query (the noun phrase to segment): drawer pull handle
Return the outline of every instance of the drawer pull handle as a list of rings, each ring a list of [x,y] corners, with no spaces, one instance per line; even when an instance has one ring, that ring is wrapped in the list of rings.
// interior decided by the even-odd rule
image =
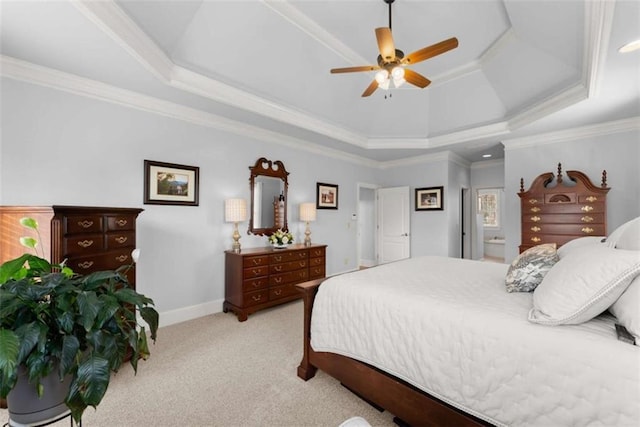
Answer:
[[[263,295],[254,296],[256,295],[252,296],[252,299],[255,301],[260,301],[262,296]]]
[[[277,283],[281,283],[282,279],[281,277],[276,277],[278,278],[274,278],[274,281]]]
[[[93,240],[85,240],[77,242],[78,245],[83,248],[87,248],[91,246],[94,242]]]
[[[260,259],[253,259],[252,261],[253,265],[260,265]]]
[[[594,196],[589,196],[585,199],[589,202],[594,202],[598,200],[598,198]]]
[[[529,210],[531,210],[531,212],[536,213],[541,211],[541,208],[537,207],[533,207]]]
[[[275,256],[274,259],[279,262],[280,261],[282,261],[282,257],[280,256]]]
[[[304,261],[300,262],[299,261],[299,265],[300,267],[304,267],[306,266],[306,262]]]
[[[120,244],[126,243],[125,242],[129,239],[125,236],[119,236],[115,238],[115,241]]]
[[[127,226],[128,221],[124,219],[120,219],[116,221],[116,224],[121,227],[125,226],[126,224]]]
[[[542,219],[538,216],[533,216],[532,218],[531,216],[531,221],[536,222],[540,221]]]
[[[589,227],[585,227],[581,229],[581,231],[587,234],[590,234],[594,232],[594,229],[593,229]]]
[[[274,266],[274,270],[279,272],[282,271],[282,266]]]
[[[541,241],[541,238],[540,238],[536,236],[537,237],[532,237],[531,240],[532,241],[536,243]]]
[[[304,253],[299,253],[298,256],[299,254],[299,258],[305,258],[306,256],[306,254]]]
[[[115,257],[116,260],[120,262],[123,262],[128,259],[128,256],[126,255],[122,255]]]
[[[538,200],[536,199],[529,199],[529,203],[532,204],[537,204],[538,202]]]
[[[282,290],[277,290],[274,292],[276,296],[280,296],[282,294]]]
[[[252,282],[252,286],[255,288],[258,288],[260,285],[260,283],[258,282]]]
[[[91,227],[94,223],[93,221],[88,220],[84,220],[82,221],[78,221],[78,225],[81,227],[86,229]]]
[[[585,216],[581,218],[581,221],[589,223],[595,220],[591,217],[589,216]]]
[[[91,267],[94,263],[93,261],[87,261],[79,263],[78,262],[78,266],[83,269],[87,269]]]
[[[581,210],[585,212],[589,212],[593,210],[594,208],[592,206],[586,205],[581,208]]]
[[[536,232],[538,232],[542,229],[540,227],[534,226],[535,227],[531,227],[531,231]]]
[[[252,274],[255,276],[259,276],[260,274],[260,270],[252,270]]]

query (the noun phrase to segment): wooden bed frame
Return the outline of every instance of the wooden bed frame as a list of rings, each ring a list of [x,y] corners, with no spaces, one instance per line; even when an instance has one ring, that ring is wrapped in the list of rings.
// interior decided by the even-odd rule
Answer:
[[[310,345],[310,331],[312,310],[316,294],[320,285],[326,278],[301,283],[295,286],[303,293],[304,305],[304,351],[302,360],[297,370],[298,376],[306,381],[312,378],[319,369],[340,381],[344,386],[369,403],[387,410],[395,416],[397,424],[415,426],[487,426],[491,424],[464,412],[434,397],[399,379],[372,366],[345,356],[326,352],[315,352]]]

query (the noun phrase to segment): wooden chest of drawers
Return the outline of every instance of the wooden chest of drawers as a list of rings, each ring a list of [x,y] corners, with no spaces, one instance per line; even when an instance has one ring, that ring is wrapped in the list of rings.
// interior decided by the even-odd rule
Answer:
[[[136,219],[142,209],[130,208],[59,206],[38,207],[20,206],[2,206],[0,210],[0,262],[19,256],[27,250],[18,243],[21,236],[30,235],[39,240],[39,246],[44,252],[44,257],[54,263],[59,263],[66,259],[68,267],[82,275],[101,270],[114,270],[123,265],[132,265],[131,251],[136,247]],[[39,225],[40,237],[19,223],[21,217],[31,217],[37,220]],[[127,270],[127,279],[135,289],[135,268]]]
[[[325,258],[326,245],[314,245],[307,247],[300,245],[291,245],[285,249],[274,249],[270,247],[243,249],[241,253],[230,251],[225,251],[225,301],[223,307],[224,312],[233,311],[237,316],[239,321],[247,320],[248,315],[257,311],[302,297],[301,293],[296,290],[295,284],[318,278],[324,278],[326,265]]]
[[[575,238],[586,236],[606,236],[606,197],[609,189],[606,185],[606,173],[603,172],[603,179],[601,187],[595,187],[587,176],[578,171],[567,171],[568,180],[562,180],[561,166],[558,164],[558,176],[555,181],[557,185],[548,185],[555,180],[552,173],[542,174],[534,180],[529,190],[525,192],[521,181],[521,190],[518,194],[521,200],[521,228],[522,238],[520,248],[520,252],[537,245],[547,243],[556,243],[558,247]]]

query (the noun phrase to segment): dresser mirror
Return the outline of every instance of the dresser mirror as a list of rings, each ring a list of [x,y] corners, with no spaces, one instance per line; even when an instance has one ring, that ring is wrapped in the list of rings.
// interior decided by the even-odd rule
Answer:
[[[256,235],[270,235],[278,229],[288,230],[287,217],[287,195],[288,183],[287,179],[288,173],[280,160],[273,162],[263,157],[257,160],[254,166],[250,167],[251,209],[248,233]]]

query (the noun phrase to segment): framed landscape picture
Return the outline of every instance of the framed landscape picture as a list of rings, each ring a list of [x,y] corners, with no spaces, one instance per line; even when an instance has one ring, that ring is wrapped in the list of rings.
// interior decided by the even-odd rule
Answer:
[[[338,185],[329,184],[323,183],[317,183],[317,194],[316,209],[338,209]]]
[[[144,204],[180,205],[193,206],[198,206],[199,194],[199,167],[144,160]]]
[[[415,211],[428,210],[443,210],[443,186],[438,187],[420,188],[415,189]]]

